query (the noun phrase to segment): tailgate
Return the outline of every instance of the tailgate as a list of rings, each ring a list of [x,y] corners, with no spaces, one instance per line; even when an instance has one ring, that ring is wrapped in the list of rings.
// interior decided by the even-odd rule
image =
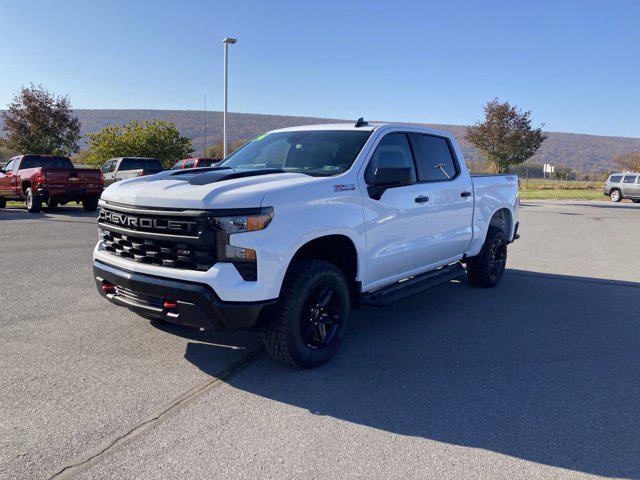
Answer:
[[[101,186],[100,174],[100,170],[68,169],[43,169],[44,178],[44,182],[47,186],[52,187],[61,188],[68,187],[72,188],[81,186],[84,187],[90,185],[98,187]]]

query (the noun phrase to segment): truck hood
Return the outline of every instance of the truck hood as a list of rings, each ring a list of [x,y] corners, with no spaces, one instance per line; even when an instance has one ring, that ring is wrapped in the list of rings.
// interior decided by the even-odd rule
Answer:
[[[299,173],[286,173],[280,170],[239,170],[219,167],[208,169],[165,171],[154,175],[124,180],[113,184],[103,191],[102,200],[143,207],[202,209],[253,208],[262,206],[262,200],[267,193],[300,184],[314,182],[320,179]]]

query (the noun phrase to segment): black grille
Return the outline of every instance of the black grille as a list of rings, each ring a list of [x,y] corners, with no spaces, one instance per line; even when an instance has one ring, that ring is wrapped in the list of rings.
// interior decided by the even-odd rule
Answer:
[[[121,214],[117,212],[118,217],[103,213],[112,211],[102,209],[99,222],[104,249],[111,254],[142,263],[174,268],[204,271],[210,269],[217,260],[216,247],[216,233],[208,226],[206,217],[187,217],[171,218],[166,215],[149,215]],[[188,236],[184,230],[172,232],[167,229],[167,225],[187,225],[191,225]]]

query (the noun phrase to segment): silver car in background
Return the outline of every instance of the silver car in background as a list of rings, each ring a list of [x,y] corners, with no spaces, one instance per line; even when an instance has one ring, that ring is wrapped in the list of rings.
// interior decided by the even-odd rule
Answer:
[[[104,184],[105,188],[115,182],[122,180],[141,176],[150,175],[163,171],[163,167],[160,160],[155,158],[139,157],[120,157],[110,159],[103,164],[101,168],[104,178]]]
[[[618,173],[610,175],[605,184],[604,193],[605,196],[609,196],[613,202],[619,202],[624,198],[630,199],[635,203],[640,203],[640,173],[628,173]]]

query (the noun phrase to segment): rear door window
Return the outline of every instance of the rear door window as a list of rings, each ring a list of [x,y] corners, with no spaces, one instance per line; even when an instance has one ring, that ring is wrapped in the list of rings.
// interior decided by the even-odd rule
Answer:
[[[627,175],[624,178],[623,183],[635,183],[636,181],[637,176],[633,176]]]
[[[420,181],[438,181],[449,180],[457,176],[459,169],[453,155],[448,140],[442,137],[423,134],[411,134],[410,136],[416,160],[416,164],[418,169],[418,176]]]

